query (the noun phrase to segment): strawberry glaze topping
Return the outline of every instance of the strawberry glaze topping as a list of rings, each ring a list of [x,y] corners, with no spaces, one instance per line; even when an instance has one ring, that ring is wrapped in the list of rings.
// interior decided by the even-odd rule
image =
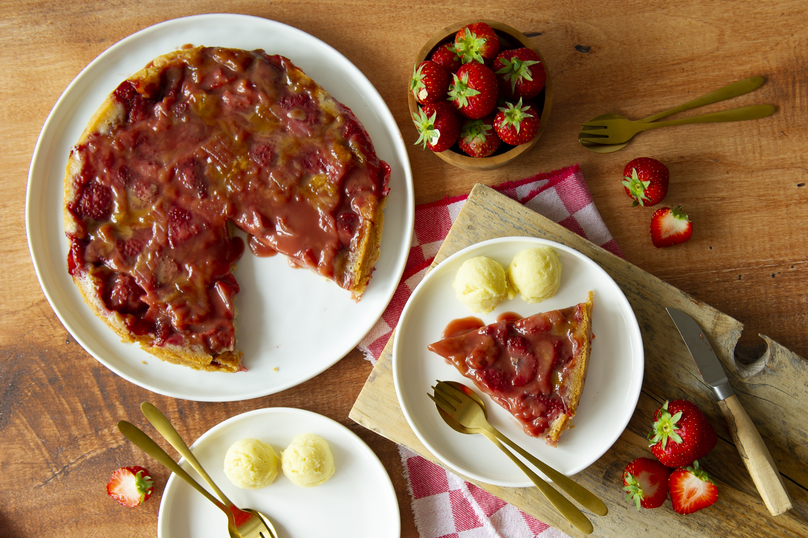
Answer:
[[[539,437],[559,414],[567,413],[568,399],[563,382],[569,369],[574,367],[581,343],[576,336],[576,331],[583,318],[582,304],[563,309],[537,314],[524,318],[512,313],[501,314],[496,323],[486,326],[478,318],[465,318],[450,322],[443,334],[443,339],[428,346],[430,350],[442,356],[516,418],[529,435]]]
[[[65,204],[72,223],[68,267],[71,275],[90,274],[107,309],[120,313],[132,334],[150,336],[154,345],[173,344],[196,347],[214,355],[234,348],[233,299],[240,289],[230,270],[244,252],[244,242],[230,233],[230,223],[247,233],[252,251],[260,255],[285,254],[293,266],[309,268],[348,289],[352,284],[347,271],[353,261],[350,254],[388,190],[390,167],[376,156],[370,138],[352,112],[329,96],[286,58],[256,52],[200,47],[182,61],[171,61],[159,74],[159,85],[125,81],[112,94],[120,106],[122,122],[107,132],[95,132],[71,151],[81,170],[72,177],[74,197]]]

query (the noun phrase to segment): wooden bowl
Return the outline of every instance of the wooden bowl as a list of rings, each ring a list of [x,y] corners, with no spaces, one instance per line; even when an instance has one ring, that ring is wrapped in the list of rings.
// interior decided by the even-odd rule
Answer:
[[[506,165],[531,149],[537,142],[546,126],[549,116],[552,100],[552,85],[548,70],[545,86],[541,93],[532,100],[540,109],[540,126],[537,134],[530,142],[517,146],[513,146],[502,143],[497,152],[486,158],[477,158],[466,155],[456,144],[450,149],[435,154],[446,162],[463,169],[474,171],[484,171],[499,168]],[[449,40],[453,40],[456,33],[465,26],[477,22],[484,22],[491,26],[500,38],[503,50],[513,48],[526,47],[532,50],[539,56],[547,72],[547,65],[539,50],[519,31],[505,24],[496,21],[481,19],[474,19],[450,25],[442,29],[431,37],[419,52],[415,60],[415,66],[429,58],[433,52],[440,45]],[[419,106],[412,93],[408,91],[408,101],[410,116],[417,112]]]

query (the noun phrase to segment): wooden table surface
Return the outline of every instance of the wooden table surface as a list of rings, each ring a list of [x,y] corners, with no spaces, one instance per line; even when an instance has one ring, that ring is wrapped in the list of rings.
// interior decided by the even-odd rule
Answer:
[[[628,261],[744,323],[743,346],[756,346],[762,332],[803,357],[808,356],[808,128],[808,59],[808,14],[803,1],[740,1],[525,2],[493,0],[484,8],[437,0],[416,6],[409,2],[326,1],[234,2],[75,1],[1,1],[0,40],[3,75],[0,81],[0,153],[6,161],[0,191],[2,267],[0,316],[0,537],[34,537],[56,528],[63,537],[155,536],[160,495],[168,474],[120,436],[114,426],[121,418],[142,424],[139,403],[148,399],[168,413],[186,439],[193,440],[220,421],[252,409],[277,406],[305,408],[341,422],[361,437],[379,456],[395,484],[401,510],[402,538],[417,536],[396,445],[349,420],[348,413],[372,368],[356,350],[315,379],[275,395],[234,403],[199,403],[158,396],[121,379],[94,360],[73,339],[53,313],[37,281],[27,247],[24,218],[28,168],[39,131],[56,100],[79,71],[110,45],[143,28],[179,16],[224,11],[265,17],[297,27],[336,48],[366,74],[390,107],[409,149],[417,204],[468,192],[476,182],[491,185],[579,163],[600,212]],[[537,146],[513,165],[492,172],[472,173],[453,168],[416,146],[405,93],[415,54],[435,30],[469,17],[500,20],[524,32],[544,55],[555,91],[551,118]],[[607,155],[592,154],[577,143],[578,124],[607,111],[639,118],[677,105],[736,80],[762,74],[768,82],[753,94],[703,109],[707,111],[758,103],[776,104],[776,115],[753,122],[674,127],[641,134],[626,149]],[[683,204],[696,228],[690,243],[662,250],[652,247],[647,227],[653,208],[632,208],[619,182],[625,163],[639,156],[652,156],[669,165],[672,183],[666,203]],[[124,509],[106,497],[103,486],[115,467],[147,463],[156,477],[156,495],[140,509]]]

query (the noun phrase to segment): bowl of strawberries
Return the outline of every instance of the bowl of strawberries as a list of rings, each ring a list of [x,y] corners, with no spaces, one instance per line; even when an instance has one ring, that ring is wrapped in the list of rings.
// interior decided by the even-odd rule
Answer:
[[[419,136],[416,144],[434,152],[444,161],[467,170],[491,170],[504,166],[528,151],[536,144],[547,123],[552,101],[552,88],[544,60],[539,51],[521,32],[503,23],[489,20],[473,20],[450,25],[436,33],[422,48],[416,58],[409,84],[408,101],[410,113]]]

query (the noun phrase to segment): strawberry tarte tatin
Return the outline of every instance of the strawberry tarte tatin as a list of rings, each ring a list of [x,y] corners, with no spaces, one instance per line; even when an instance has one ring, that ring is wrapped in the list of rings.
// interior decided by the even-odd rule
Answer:
[[[116,88],[96,113],[70,153],[65,181],[65,230],[70,243],[67,268],[87,303],[125,341],[139,343],[145,350],[166,361],[204,370],[237,372],[241,367],[241,354],[236,347],[234,299],[240,288],[232,272],[246,245],[233,231],[234,227],[247,233],[249,248],[257,255],[284,254],[292,266],[308,268],[350,292],[355,300],[361,299],[378,257],[391,168],[377,156],[369,136],[354,114],[284,57],[256,51],[201,47],[187,47],[159,57]]]
[[[522,318],[514,314],[505,314],[495,323],[485,326],[480,319],[467,318],[450,323],[441,340],[428,346],[430,350],[443,357],[498,404],[512,414],[529,436],[544,437],[547,444],[555,447],[562,432],[570,427],[580,401],[588,369],[591,347],[592,291],[587,301],[567,308],[537,314]]]

